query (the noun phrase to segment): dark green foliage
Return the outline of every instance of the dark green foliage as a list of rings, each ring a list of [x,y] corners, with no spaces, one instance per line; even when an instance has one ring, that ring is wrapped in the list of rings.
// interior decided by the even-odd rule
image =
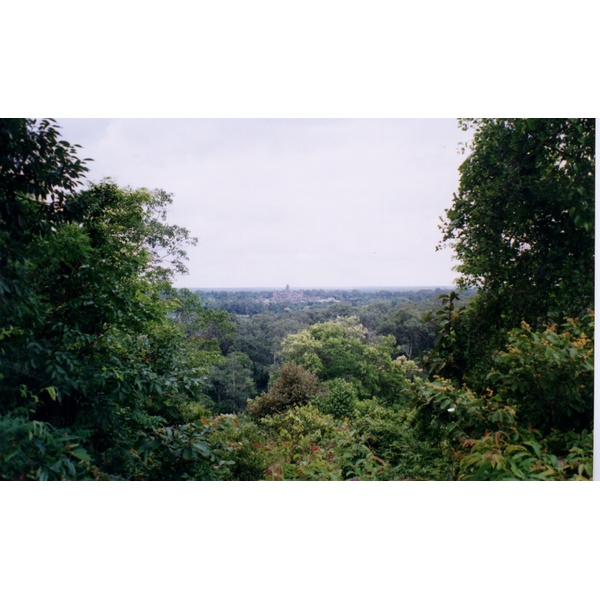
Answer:
[[[559,329],[555,324],[536,332],[526,323],[509,333],[509,346],[495,357],[495,367],[488,375],[488,388],[482,393],[477,393],[465,386],[457,387],[450,381],[437,377],[419,389],[421,426],[430,427],[429,434],[432,439],[448,439],[452,445],[457,478],[516,479],[546,479],[587,478],[591,477],[591,438],[589,431],[592,421],[593,399],[593,368],[592,315],[587,315],[578,320],[570,319]]]
[[[69,461],[73,448],[89,459],[99,477],[129,478],[135,465],[131,449],[141,432],[151,432],[168,424],[181,425],[200,416],[199,402],[212,357],[187,347],[185,331],[168,317],[182,302],[168,294],[170,276],[185,270],[183,245],[193,241],[185,229],[164,223],[171,197],[160,191],[122,189],[108,180],[79,189],[85,169],[72,146],[58,138],[57,128],[48,121],[4,120],[0,122],[1,151],[0,156],[0,241],[2,245],[0,277],[0,410],[3,417],[26,428],[47,449],[34,460],[33,447],[19,444],[25,477],[30,477],[35,463],[37,477],[79,477],[83,466]],[[7,464],[3,476],[12,477],[16,472]]]
[[[55,480],[92,479],[98,474],[91,464],[91,458],[81,444],[81,440],[65,430],[58,430],[45,423],[20,417],[1,417],[0,422],[0,480]]]
[[[252,375],[252,362],[246,354],[239,352],[232,352],[222,359],[220,363],[212,367],[210,376],[208,393],[214,403],[215,410],[221,413],[235,413],[245,411],[248,398],[253,398],[256,394],[256,389]]]
[[[594,287],[595,119],[482,119],[464,121],[464,128],[474,128],[472,152],[460,167],[461,183],[452,208],[448,210],[444,224],[444,241],[452,245],[461,264],[458,268],[463,286],[475,287],[501,302],[505,330],[517,326],[522,319],[537,327],[548,315],[557,319],[575,315],[591,306]]]
[[[461,180],[459,190],[443,224],[444,243],[451,245],[461,263],[457,269],[461,273],[460,286],[476,288],[480,292],[467,311],[449,318],[438,316],[438,332],[442,334],[430,356],[432,372],[453,378],[481,391],[485,388],[485,378],[492,366],[493,353],[503,348],[507,341],[507,332],[525,322],[537,329],[551,319],[559,323],[566,317],[576,317],[593,306],[594,276],[595,121],[590,119],[468,119],[463,121],[463,127],[475,130],[471,152],[460,168]]]
[[[424,354],[421,362],[430,375],[438,375],[455,378],[460,381],[470,367],[469,360],[473,355],[471,344],[473,340],[467,316],[465,303],[460,301],[459,295],[454,291],[449,294],[442,294],[438,299],[441,305],[438,309],[427,314],[425,319],[434,326],[435,336],[433,348]]]
[[[214,429],[208,424],[196,422],[177,426],[160,428],[142,436],[134,453],[138,461],[136,468],[138,478],[157,481],[172,480],[217,480],[222,479],[228,474],[227,464],[216,456],[211,448],[208,438]]]
[[[339,419],[345,417],[349,418],[353,416],[358,400],[358,395],[355,386],[350,382],[345,381],[344,379],[337,378],[326,382],[327,394],[318,404],[319,408],[326,414],[330,414]]]
[[[319,380],[314,374],[292,361],[282,366],[268,391],[248,402],[248,414],[254,418],[259,418],[269,415],[283,412],[295,406],[306,404],[315,398],[320,392]]]
[[[211,445],[221,458],[224,464],[221,468],[227,470],[227,479],[238,481],[255,481],[264,479],[268,461],[265,447],[267,440],[265,433],[255,422],[243,415],[220,415],[213,420],[214,431],[211,435],[210,440]]]
[[[507,350],[496,357],[495,368],[489,375],[488,380],[503,398],[508,398],[516,405],[521,423],[531,425],[547,435],[554,430],[565,432],[572,430],[580,431],[590,426],[593,416],[594,363],[593,358],[593,314],[589,313],[578,319],[570,319],[560,327],[554,324],[537,332],[524,322],[520,328],[509,332]]]
[[[366,327],[384,336],[393,335],[400,350],[409,358],[420,357],[434,346],[434,326],[426,319],[427,313],[427,304],[423,303],[419,305],[412,303],[407,303],[390,314],[386,314],[375,326],[368,326],[361,316],[361,320]]]
[[[0,121],[0,244],[5,250],[0,257],[2,271],[12,260],[21,258],[21,242],[27,242],[31,228],[38,234],[49,231],[52,225],[62,221],[61,210],[71,195],[81,183],[82,177],[88,170],[83,160],[78,159],[76,147],[63,140],[59,140],[58,127],[52,119],[45,119],[38,123],[30,119],[2,119]],[[39,214],[44,216],[39,219],[34,218]]]
[[[441,446],[425,436],[420,436],[414,422],[415,412],[406,408],[385,406],[373,400],[358,403],[353,425],[365,443],[375,455],[384,460],[388,466],[387,479],[412,479],[447,480],[451,478],[451,462]]]
[[[186,289],[169,289],[164,292],[164,297],[175,301],[171,304],[172,310],[170,316],[172,320],[183,327],[187,338],[201,350],[211,350],[225,354],[230,350],[235,338],[236,326],[227,312],[223,310],[206,309],[199,295]]]
[[[244,353],[251,359],[253,366],[255,383],[258,391],[266,390],[271,373],[277,368],[277,357],[282,341],[287,335],[298,332],[314,322],[315,315],[310,311],[301,311],[259,314],[251,317],[236,317],[236,336],[232,349]]]
[[[472,152],[460,168],[461,185],[443,226],[444,240],[452,245],[460,261],[461,285],[476,287],[479,295],[466,308],[458,308],[455,293],[441,299],[445,306],[434,315],[437,331],[436,345],[423,361],[433,379],[421,387],[417,422],[421,431],[437,442],[450,444],[456,479],[583,479],[591,477],[591,434],[593,399],[593,356],[594,246],[595,126],[594,119],[466,119],[462,125],[475,128]]]

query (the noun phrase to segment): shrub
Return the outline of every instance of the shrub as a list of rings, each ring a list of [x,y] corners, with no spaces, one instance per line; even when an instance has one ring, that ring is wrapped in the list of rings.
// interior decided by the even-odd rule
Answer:
[[[217,480],[226,478],[227,472],[227,465],[219,456],[218,458],[210,444],[209,437],[214,429],[210,424],[199,422],[176,426],[159,428],[150,433],[141,435],[137,447],[133,452],[138,462],[135,478],[157,481],[168,480]]]
[[[91,459],[78,437],[63,430],[57,429],[46,423],[38,421],[31,421],[23,417],[0,417],[0,480],[62,480],[93,479],[98,473],[91,463]]]
[[[326,383],[328,392],[318,404],[320,409],[325,413],[330,414],[337,418],[352,418],[358,399],[357,390],[353,384],[342,379],[336,378]]]
[[[260,418],[268,415],[282,412],[296,406],[306,404],[316,397],[320,391],[319,379],[313,374],[294,362],[290,362],[282,366],[269,390],[253,400],[248,401],[247,413],[254,418]]]

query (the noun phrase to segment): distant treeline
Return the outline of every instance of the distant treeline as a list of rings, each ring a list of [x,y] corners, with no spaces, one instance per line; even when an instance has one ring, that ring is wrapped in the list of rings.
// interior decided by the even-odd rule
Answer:
[[[320,305],[330,300],[353,306],[363,306],[379,300],[390,301],[398,305],[406,301],[420,302],[434,299],[442,294],[450,292],[452,288],[436,288],[377,289],[372,288],[329,290],[331,289],[294,289],[290,295],[289,301],[285,301],[285,293],[281,290],[247,289],[215,290],[191,289],[201,296],[205,308],[226,310],[229,314],[243,315],[252,315],[268,312],[279,312],[295,306],[311,306]],[[302,300],[298,300],[298,296],[303,296]],[[470,296],[468,291],[465,295]]]

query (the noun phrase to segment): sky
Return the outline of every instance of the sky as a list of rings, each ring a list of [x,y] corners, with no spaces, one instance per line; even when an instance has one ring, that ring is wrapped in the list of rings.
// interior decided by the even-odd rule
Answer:
[[[174,285],[193,288],[265,287],[320,288],[345,287],[450,286],[455,278],[451,249],[436,252],[435,247],[440,242],[439,219],[450,206],[459,181],[458,168],[464,158],[457,149],[470,136],[459,129],[456,119],[58,119],[65,140],[82,145],[81,158],[93,158],[88,176],[93,182],[109,176],[121,186],[160,188],[174,195],[168,216],[169,223],[186,227],[199,243],[188,248],[188,274],[177,278]]]

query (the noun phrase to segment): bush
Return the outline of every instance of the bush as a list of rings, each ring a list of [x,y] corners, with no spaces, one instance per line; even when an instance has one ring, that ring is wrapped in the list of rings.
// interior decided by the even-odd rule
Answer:
[[[265,447],[269,466],[265,473],[265,478],[271,480],[340,480],[355,479],[368,480],[385,479],[387,464],[373,453],[347,421],[342,423],[337,422],[332,415],[324,415],[312,404],[295,407],[288,411],[263,418],[260,424],[270,438]]]
[[[264,475],[267,468],[267,461],[265,448],[266,442],[266,436],[253,421],[244,416],[232,415],[219,415],[213,422],[214,431],[210,436],[210,442],[214,450],[224,462],[224,469],[227,473],[225,479],[239,481],[254,481],[264,479]]]
[[[446,440],[450,443],[450,455],[455,461],[457,479],[521,479],[586,479],[591,477],[592,451],[590,429],[592,425],[593,393],[593,314],[589,313],[580,319],[568,319],[561,328],[553,324],[537,332],[524,322],[520,328],[509,331],[507,349],[496,356],[495,367],[487,376],[490,387],[479,395],[465,386],[457,388],[450,381],[437,377],[419,387],[421,404],[417,410],[421,428],[431,439]]]
[[[325,414],[330,414],[337,418],[352,418],[358,399],[357,390],[353,384],[342,379],[336,378],[326,383],[326,387],[328,391],[327,395],[317,403],[319,407]]]
[[[99,475],[98,471],[92,466],[90,457],[78,437],[63,430],[59,430],[44,422],[31,421],[23,417],[5,417],[0,419],[0,480],[69,480],[92,479]]]
[[[387,475],[389,479],[413,479],[446,480],[451,478],[451,464],[441,447],[429,439],[418,436],[418,430],[414,425],[415,412],[404,408],[383,406],[374,400],[358,403],[354,426],[364,442],[372,452],[389,464],[389,471]]]
[[[218,458],[210,444],[209,437],[214,429],[210,424],[198,422],[170,427],[163,427],[141,436],[136,448],[133,452],[138,462],[135,478],[155,481],[172,480],[219,480],[227,477],[227,465],[219,456]]]
[[[569,319],[559,328],[555,323],[536,333],[526,322],[521,327],[510,332],[506,351],[497,356],[494,370],[487,377],[504,399],[508,399],[517,406],[520,420],[548,434],[554,429],[565,431],[573,429],[581,430],[591,425],[593,409],[594,362],[593,355],[593,313],[589,312],[580,319]]]
[[[290,362],[282,366],[269,390],[253,400],[248,401],[247,413],[254,418],[260,418],[272,414],[283,412],[295,406],[306,404],[316,397],[320,391],[320,387],[318,379],[314,374],[293,362]]]
[[[560,445],[566,447],[566,453],[560,458],[550,451],[548,444],[536,430],[521,432],[514,430],[510,432],[498,431],[484,435],[481,439],[464,441],[462,445],[466,452],[461,454],[459,479],[464,480],[587,480],[592,479],[593,433],[572,434],[562,438]]]

